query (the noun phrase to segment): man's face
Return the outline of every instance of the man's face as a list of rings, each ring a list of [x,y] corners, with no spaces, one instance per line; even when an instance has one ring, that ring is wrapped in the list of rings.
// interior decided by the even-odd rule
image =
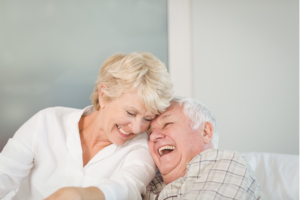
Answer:
[[[170,107],[163,113],[151,122],[150,128],[148,132],[149,138],[149,146],[150,152],[153,158],[163,177],[165,183],[167,184],[177,179],[185,174],[187,165],[196,155],[205,150],[205,145],[203,135],[204,128],[205,123],[202,124],[199,129],[195,130],[191,129],[191,120],[183,113],[183,108],[176,103],[172,103]]]

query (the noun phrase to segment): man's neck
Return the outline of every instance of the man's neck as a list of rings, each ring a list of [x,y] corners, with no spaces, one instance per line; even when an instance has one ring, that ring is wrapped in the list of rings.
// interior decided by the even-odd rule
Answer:
[[[176,180],[181,177],[183,177],[186,173],[186,166],[184,169],[180,169],[180,168],[177,170],[171,172],[167,174],[162,174],[162,179],[163,177],[164,182],[166,185]]]

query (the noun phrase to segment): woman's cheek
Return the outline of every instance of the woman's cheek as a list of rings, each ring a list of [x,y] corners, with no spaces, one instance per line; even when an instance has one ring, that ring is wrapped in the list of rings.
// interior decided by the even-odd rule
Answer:
[[[150,126],[150,122],[146,122],[148,123],[143,124],[141,129],[141,133],[142,132],[146,131],[149,127]]]

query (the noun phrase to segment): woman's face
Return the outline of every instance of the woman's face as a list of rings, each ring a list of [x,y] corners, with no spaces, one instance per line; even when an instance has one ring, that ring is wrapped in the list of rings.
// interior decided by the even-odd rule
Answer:
[[[109,102],[101,102],[101,108],[99,111],[99,115],[101,115],[99,122],[100,123],[106,138],[112,143],[119,145],[123,145],[125,142],[134,137],[138,134],[147,130],[150,124],[151,120],[155,118],[155,114],[147,111],[144,105],[140,99],[137,92],[128,92],[130,93],[125,93],[119,97],[119,98]]]

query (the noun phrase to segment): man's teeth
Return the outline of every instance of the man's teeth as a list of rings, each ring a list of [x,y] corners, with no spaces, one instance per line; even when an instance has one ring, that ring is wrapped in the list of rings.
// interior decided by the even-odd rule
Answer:
[[[129,135],[131,133],[126,133],[122,128],[117,125],[117,127],[120,131],[122,133],[126,135]]]
[[[175,146],[164,146],[160,148],[159,149],[159,153],[161,157],[163,154],[163,150],[167,149],[173,151],[175,148]]]

